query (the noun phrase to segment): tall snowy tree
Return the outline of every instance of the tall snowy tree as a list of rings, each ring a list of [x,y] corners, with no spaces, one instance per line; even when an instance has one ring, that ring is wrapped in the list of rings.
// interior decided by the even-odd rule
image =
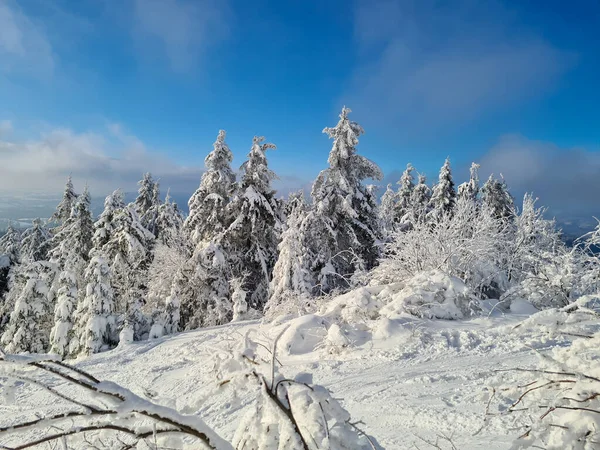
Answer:
[[[2,326],[2,314],[5,304],[5,295],[9,289],[12,283],[11,281],[14,275],[14,271],[20,262],[20,258],[21,236],[19,231],[10,224],[4,236],[0,237],[0,330]]]
[[[481,196],[482,202],[490,208],[496,218],[511,218],[515,216],[515,211],[514,200],[508,189],[508,188],[504,179],[498,180],[491,175],[481,188]]]
[[[279,203],[274,196],[275,192],[271,187],[271,181],[277,177],[267,166],[266,150],[276,148],[274,144],[264,142],[264,137],[255,137],[247,161],[241,166],[242,178],[238,191],[228,206],[228,214],[236,218],[224,233],[224,248],[228,253],[227,257],[235,275],[245,279],[243,288],[249,295],[249,305],[261,312],[268,298],[268,287],[277,257],[277,246],[281,229]]]
[[[72,208],[74,205],[77,198],[77,194],[75,193],[73,185],[71,176],[69,176],[66,183],[62,199],[58,205],[50,220],[52,222],[56,222],[60,224],[64,223],[70,217]]]
[[[170,247],[178,247],[183,245],[183,237],[182,233],[183,227],[183,217],[176,203],[173,202],[170,196],[169,192],[167,192],[164,203],[160,204],[155,224],[157,243],[169,246]]]
[[[382,230],[387,234],[389,234],[393,232],[395,228],[396,207],[397,193],[393,189],[391,184],[388,184],[386,190],[382,196],[379,211],[380,212],[381,226]]]
[[[115,309],[120,317],[134,327],[137,340],[144,331],[146,325],[141,309],[147,284],[146,275],[151,258],[150,249],[153,243],[154,236],[142,225],[134,205],[124,205],[122,192],[118,190],[106,197],[104,210],[95,225],[95,229],[93,238],[94,250],[103,256],[110,268],[111,276],[111,296],[114,288]]]
[[[14,228],[12,224],[9,224],[5,234],[0,238],[0,255],[6,255],[9,259],[12,264],[16,264],[20,262],[21,234],[18,229]]]
[[[84,272],[89,260],[92,243],[93,223],[90,208],[90,197],[87,187],[79,197],[73,209],[70,217],[63,228],[54,238],[57,243],[51,254],[51,261],[57,264],[61,271],[57,281],[56,292],[56,302],[54,310],[54,324],[50,337],[51,351],[65,357],[69,349],[69,342],[72,336],[73,318],[73,313],[77,305],[79,296],[83,296],[84,282]]]
[[[73,334],[73,316],[78,300],[78,295],[76,274],[72,271],[68,270],[64,270],[60,273],[58,281],[59,286],[56,303],[54,310],[54,324],[50,333],[50,351],[64,357],[69,353],[69,344]]]
[[[412,224],[426,220],[429,208],[431,197],[431,190],[427,184],[425,175],[419,174],[418,182],[413,191],[411,200],[413,219]]]
[[[139,216],[142,217],[154,206],[157,199],[155,195],[156,184],[150,173],[145,173],[142,178],[138,183],[139,187],[138,191],[138,195],[135,200],[135,209]]]
[[[99,253],[95,253],[85,271],[86,293],[79,301],[75,315],[75,322],[72,337],[69,343],[69,352],[71,356],[87,355],[99,352],[105,347],[116,345],[116,327],[114,313],[114,298],[110,280],[111,280],[110,269],[105,258]]]
[[[23,262],[30,262],[43,261],[47,260],[49,251],[51,246],[51,236],[48,230],[39,218],[38,218],[33,221],[32,227],[29,228],[23,233],[22,237],[20,253]]]
[[[382,172],[376,164],[357,153],[358,138],[364,131],[361,126],[348,118],[350,109],[343,107],[338,124],[332,128],[325,128],[324,132],[334,140],[328,159],[329,167],[319,174],[312,187],[313,208],[307,218],[308,241],[315,256],[312,267],[313,276],[321,291],[330,291],[335,288],[345,288],[349,286],[348,278],[358,271],[368,270],[376,264],[380,253],[377,244],[381,236],[374,199],[362,182],[366,179],[382,180]]]
[[[479,185],[479,181],[478,170],[481,166],[473,161],[470,168],[470,177],[469,181],[461,184],[458,188],[458,196],[462,198],[468,199],[474,201],[476,200],[480,189]]]
[[[161,206],[160,195],[160,186],[158,181],[154,181],[148,172],[140,182],[139,180],[140,188],[138,192],[138,196],[135,201],[135,208],[143,226],[148,230],[156,237],[158,236],[158,232],[157,223],[159,212]]]
[[[146,325],[141,310],[147,287],[147,270],[151,260],[151,254],[149,250],[155,237],[141,224],[138,214],[133,206],[129,205],[115,212],[113,220],[113,231],[107,242],[99,249],[107,257],[107,261],[111,269],[111,284],[114,290],[116,306],[116,312],[125,314],[124,319],[133,327],[136,340],[140,338]]]
[[[118,212],[125,208],[125,205],[123,195],[119,188],[105,198],[104,207],[103,211],[97,220],[94,225],[94,232],[92,241],[94,249],[101,249],[109,240],[113,234],[116,227],[115,217]]]
[[[401,228],[405,228],[408,223],[410,223],[410,216],[412,195],[414,188],[414,178],[412,174],[414,167],[409,162],[398,183],[399,187],[397,194],[396,204],[395,221],[399,224]]]
[[[91,200],[87,186],[79,197],[73,207],[71,216],[65,222],[63,227],[52,239],[53,248],[50,252],[50,260],[58,265],[61,270],[68,264],[77,276],[83,277],[83,270],[89,259],[89,254],[92,248],[92,239],[94,231],[94,225],[91,212]]]
[[[207,242],[228,227],[230,220],[227,214],[226,207],[235,188],[235,175],[230,167],[233,157],[232,153],[225,141],[226,131],[220,130],[216,141],[213,146],[213,151],[209,153],[205,159],[206,172],[202,175],[200,186],[188,201],[189,213],[184,225],[186,231],[192,239],[194,246],[201,242]]]
[[[270,296],[265,308],[265,315],[270,317],[291,312],[298,314],[306,311],[308,300],[311,295],[314,283],[310,269],[311,259],[311,254],[306,245],[306,239],[304,228],[308,206],[304,199],[303,192],[291,194],[288,203],[288,214],[286,228],[282,235],[278,248],[279,256],[273,270],[273,276],[270,285]]]
[[[455,204],[456,198],[455,186],[452,176],[449,158],[447,158],[439,173],[438,183],[434,186],[430,202],[431,208],[430,215],[437,219],[441,217],[442,214],[451,212]]]
[[[48,300],[48,293],[49,289],[48,280],[53,269],[50,263],[43,261],[35,261],[28,264],[25,269],[17,275],[23,279],[19,284],[23,287],[19,291],[8,323],[0,341],[8,353],[20,353],[24,352],[41,353],[47,352],[49,348],[49,336],[52,323],[52,306]]]

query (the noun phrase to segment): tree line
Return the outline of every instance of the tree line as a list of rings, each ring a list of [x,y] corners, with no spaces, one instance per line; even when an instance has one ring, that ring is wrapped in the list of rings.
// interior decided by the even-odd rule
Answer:
[[[206,161],[200,185],[189,200],[187,218],[167,194],[162,200],[158,182],[149,174],[143,175],[135,201],[127,205],[120,189],[107,196],[102,213],[94,221],[87,187],[78,195],[69,177],[62,199],[48,224],[38,220],[22,234],[12,226],[0,240],[0,323],[1,343],[7,352],[52,352],[68,358],[99,352],[125,342],[246,319],[307,312],[316,308],[325,296],[337,294],[362,284],[401,281],[426,270],[439,269],[461,279],[481,298],[496,298],[509,305],[510,298],[529,295],[542,306],[569,300],[577,293],[592,289],[597,264],[584,244],[566,247],[553,221],[546,220],[532,197],[527,195],[519,212],[504,180],[491,177],[480,187],[477,163],[471,166],[470,179],[456,188],[448,158],[441,168],[437,182],[431,188],[409,163],[395,190],[390,184],[378,203],[375,187],[365,182],[384,178],[378,165],[357,153],[358,140],[364,129],[348,117],[350,110],[344,107],[336,126],[322,130],[333,140],[327,167],[315,178],[308,203],[302,192],[291,194],[287,200],[278,199],[271,183],[277,176],[268,166],[267,151],[276,146],[256,136],[237,177],[231,166],[233,155],[221,130]],[[573,274],[585,266],[585,276]]]

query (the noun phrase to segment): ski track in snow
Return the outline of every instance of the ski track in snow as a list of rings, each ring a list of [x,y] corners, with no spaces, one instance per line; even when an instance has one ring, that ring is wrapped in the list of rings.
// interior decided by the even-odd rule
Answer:
[[[512,329],[524,316],[509,315],[504,317],[466,321],[422,321],[419,327],[397,327],[398,332],[387,339],[373,339],[357,348],[345,349],[333,354],[318,350],[299,355],[287,355],[281,350],[277,357],[283,364],[280,372],[290,376],[304,371],[313,373],[313,381],[330,389],[352,415],[353,419],[365,422],[362,426],[384,449],[434,448],[420,438],[435,442],[436,436],[445,435],[460,449],[506,449],[518,434],[519,422],[515,416],[486,416],[485,412],[491,390],[490,385],[509,382],[515,385],[533,379],[527,374],[506,371],[501,377],[495,370],[519,367],[533,367],[536,363],[535,351],[542,352],[556,345],[568,345],[568,340],[551,340],[541,331],[524,330],[516,332]],[[226,387],[218,387],[212,367],[212,355],[229,340],[233,343],[248,330],[254,328],[264,335],[265,344],[277,335],[282,326],[263,325],[255,321],[209,328],[131,344],[81,360],[76,364],[103,380],[116,382],[142,396],[186,414],[197,414],[226,439],[231,439],[238,423],[254,398],[253,392],[243,392],[237,397]],[[40,396],[38,387],[19,390],[15,405],[0,404],[0,416],[30,404],[29,412],[53,409]],[[491,402],[490,411],[498,411],[499,397]],[[440,442],[441,448],[452,448],[446,443]]]

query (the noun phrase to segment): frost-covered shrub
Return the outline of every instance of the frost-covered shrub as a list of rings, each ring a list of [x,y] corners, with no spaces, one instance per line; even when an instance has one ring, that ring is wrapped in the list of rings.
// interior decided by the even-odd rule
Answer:
[[[419,273],[432,270],[440,270],[461,280],[480,296],[496,296],[508,287],[504,268],[508,245],[510,241],[508,224],[504,220],[494,218],[489,210],[466,198],[459,198],[453,210],[445,213],[439,213],[439,219],[434,224],[424,221],[418,221],[407,231],[394,233],[391,242],[386,245],[387,256],[371,274],[371,284],[377,285],[405,281]]]
[[[397,293],[392,296],[392,301],[381,309],[380,315],[391,318],[407,313],[423,318],[452,319],[462,319],[474,315],[480,311],[479,305],[471,290],[459,279],[438,270],[433,270],[420,273],[405,282],[405,287]]]

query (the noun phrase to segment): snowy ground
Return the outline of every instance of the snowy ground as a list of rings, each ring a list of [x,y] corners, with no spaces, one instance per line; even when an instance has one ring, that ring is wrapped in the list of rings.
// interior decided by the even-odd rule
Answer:
[[[536,367],[538,354],[557,346],[570,345],[568,338],[553,336],[552,319],[541,314],[528,319],[527,315],[511,314],[460,321],[397,320],[373,321],[372,327],[386,330],[374,333],[351,348],[324,348],[318,344],[322,332],[316,327],[311,331],[315,318],[296,319],[303,331],[289,341],[305,340],[306,344],[292,354],[286,351],[286,337],[282,338],[283,347],[278,356],[285,376],[305,371],[314,373],[314,383],[328,387],[356,419],[364,422],[363,428],[386,449],[435,448],[422,440],[433,442],[441,436],[449,437],[455,447],[461,449],[507,449],[528,419],[523,415],[486,415],[486,411],[497,414],[516,399],[495,394],[490,402],[491,387],[523,385],[533,379],[531,374],[519,372],[498,372],[499,369]],[[231,438],[252,397],[250,392],[236,396],[226,385],[219,387],[213,370],[214,354],[234,343],[250,329],[257,329],[267,343],[277,335],[285,325],[262,325],[256,321],[210,328],[128,345],[80,361],[77,365],[102,379],[114,381],[153,401],[178,409],[181,413],[198,415],[225,438]],[[44,403],[36,388],[20,389],[15,403],[0,401],[0,417],[5,418],[24,410],[40,412],[53,406]],[[452,448],[451,444],[440,439],[440,448]],[[589,329],[594,325],[578,324]]]

